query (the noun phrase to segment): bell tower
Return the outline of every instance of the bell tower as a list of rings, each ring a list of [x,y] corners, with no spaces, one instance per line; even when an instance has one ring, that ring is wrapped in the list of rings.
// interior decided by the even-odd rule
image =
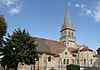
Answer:
[[[61,28],[61,32],[60,30],[61,34],[61,36],[60,41],[65,43],[65,45],[68,45],[70,47],[75,47],[76,44],[75,43],[76,38],[75,34],[75,30],[72,23],[71,22],[69,15],[68,8],[67,6],[66,11],[64,21],[64,23]]]

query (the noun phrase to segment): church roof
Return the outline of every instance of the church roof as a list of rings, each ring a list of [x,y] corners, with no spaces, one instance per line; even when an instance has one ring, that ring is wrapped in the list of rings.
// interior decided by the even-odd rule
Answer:
[[[42,38],[39,38],[35,37],[36,42],[38,45],[37,49],[36,47],[37,51],[37,52],[42,53],[52,54],[56,55],[64,50],[66,47],[64,43],[58,41],[50,40]]]
[[[76,47],[68,47],[68,50],[72,53],[77,53],[79,51],[94,51],[90,49],[84,45],[77,45],[77,49]]]
[[[78,52],[79,48],[69,47],[68,49],[71,53],[75,53]]]
[[[64,20],[64,24],[62,26],[61,31],[68,28],[69,29],[75,30],[74,29],[73,24],[72,24],[69,16],[68,7],[67,7],[65,16]]]
[[[50,54],[55,55],[57,55],[65,50],[66,47],[69,51],[69,52],[73,53],[77,53],[79,51],[88,51],[86,50],[91,51],[92,51],[92,50],[88,48],[84,45],[77,45],[77,47],[68,47],[62,42],[51,40],[46,39],[42,38],[35,37],[35,40],[38,45],[36,48],[37,50],[37,52],[42,53]]]

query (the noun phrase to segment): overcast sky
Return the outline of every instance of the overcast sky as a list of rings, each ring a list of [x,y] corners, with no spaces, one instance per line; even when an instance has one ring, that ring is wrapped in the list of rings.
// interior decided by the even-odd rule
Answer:
[[[5,16],[8,26],[8,33],[10,33],[11,34],[14,30],[19,28],[28,30],[31,35],[36,37],[40,37],[54,40],[58,40],[59,42],[60,34],[61,25],[63,24],[64,20],[65,13],[66,7],[66,5],[68,5],[70,17],[73,24],[75,28],[76,32],[76,42],[83,45],[84,44],[88,46],[90,48],[94,50],[96,50],[99,46],[100,48],[100,1],[98,0],[0,0],[0,14],[3,14]]]

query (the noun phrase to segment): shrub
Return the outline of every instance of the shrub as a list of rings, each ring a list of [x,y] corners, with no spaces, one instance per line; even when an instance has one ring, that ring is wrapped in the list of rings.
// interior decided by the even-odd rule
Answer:
[[[69,64],[71,65],[67,65],[66,68],[68,70],[80,70],[80,66],[79,65]]]

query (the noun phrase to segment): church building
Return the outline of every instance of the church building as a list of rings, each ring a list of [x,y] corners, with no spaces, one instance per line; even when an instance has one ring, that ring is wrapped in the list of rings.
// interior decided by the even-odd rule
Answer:
[[[35,37],[36,41],[36,42],[38,45],[37,49],[36,47],[38,54],[39,52],[39,58],[37,62],[36,60],[35,69],[36,70],[53,70],[51,69],[56,70],[66,70],[66,65],[73,64],[78,65],[82,67],[90,67],[94,66],[94,63],[96,60],[97,59],[96,54],[93,50],[89,49],[89,47],[85,45],[81,45],[76,43],[76,31],[71,21],[69,14],[68,8],[66,8],[65,19],[64,17],[64,22],[61,28],[61,32],[60,30],[61,34],[60,41],[50,40],[42,38]],[[26,65],[22,66],[19,64],[18,68],[20,69],[18,70],[24,69],[22,70],[27,70],[33,66],[30,66]]]

